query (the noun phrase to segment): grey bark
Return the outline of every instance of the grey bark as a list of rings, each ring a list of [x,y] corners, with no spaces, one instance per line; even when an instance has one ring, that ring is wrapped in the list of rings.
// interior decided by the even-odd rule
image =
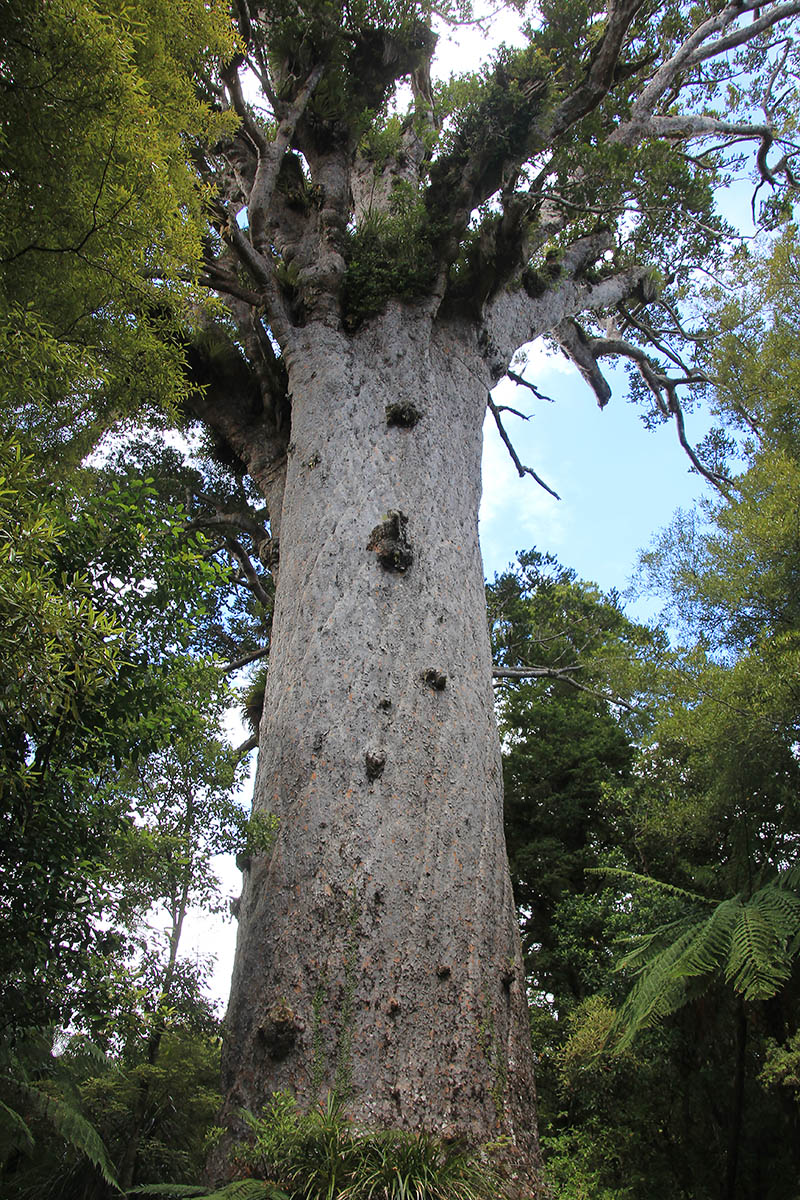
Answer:
[[[352,338],[317,323],[304,329],[287,361],[292,397],[292,436],[281,519],[281,560],[254,806],[280,818],[272,853],[254,858],[245,877],[224,1063],[226,1109],[257,1109],[274,1089],[289,1088],[305,1106],[332,1088],[347,1091],[353,1116],[363,1123],[426,1129],[479,1142],[504,1132],[528,1164],[537,1159],[533,1070],[518,931],[503,837],[500,756],[493,711],[490,655],[477,527],[482,429],[489,373],[467,325],[434,326],[419,312],[397,306]],[[412,404],[422,416],[410,429],[387,423],[387,405]]]

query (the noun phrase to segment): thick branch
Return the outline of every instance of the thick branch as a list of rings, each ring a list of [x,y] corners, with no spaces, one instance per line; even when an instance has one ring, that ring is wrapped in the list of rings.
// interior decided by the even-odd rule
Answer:
[[[611,397],[611,388],[600,371],[589,340],[575,320],[569,319],[558,324],[552,332],[564,352],[577,368],[579,372],[595,393],[600,409],[604,408]]]
[[[560,135],[595,108],[606,95],[615,79],[615,74],[624,40],[632,21],[644,0],[610,0],[604,35],[593,56],[585,81],[568,96],[556,110],[550,124],[548,141]]]
[[[625,145],[635,145],[645,134],[645,129],[650,127],[658,103],[667,93],[675,89],[679,78],[702,61],[721,55],[728,49],[747,43],[764,30],[773,26],[782,19],[796,15],[800,10],[800,0],[770,8],[761,13],[759,0],[745,0],[740,4],[730,4],[704,21],[690,34],[673,54],[656,72],[632,107],[630,119],[610,136],[609,141]],[[716,36],[749,11],[755,11],[759,14],[754,21],[737,29],[724,37]]]
[[[231,674],[239,670],[253,662],[257,661],[269,655],[270,651],[269,647],[265,647],[242,656],[226,664],[220,668],[222,674]]]
[[[592,264],[595,259],[576,245],[565,251],[562,261],[562,269],[542,294],[533,296],[523,289],[506,289],[487,305],[485,325],[490,337],[487,353],[494,378],[498,379],[505,375],[512,357],[519,347],[535,339],[583,311],[611,307],[623,300],[649,289],[649,271],[643,267],[627,268],[594,283],[564,277],[563,265],[573,266],[576,270]]]
[[[256,597],[265,607],[270,608],[272,603],[271,598],[264,588],[248,554],[242,545],[236,539],[228,537],[225,541],[225,545],[238,562],[242,572],[243,580]]]
[[[264,526],[244,512],[224,512],[217,509],[215,516],[197,516],[187,526],[187,532],[202,529],[217,529],[225,531],[236,529],[249,534],[257,546],[270,540],[270,536]]]
[[[736,14],[750,11],[754,13],[751,23],[743,25],[723,37],[718,37],[707,45],[699,48],[688,59],[688,66],[694,66],[710,58],[747,43],[754,37],[779,23],[800,13],[800,2],[796,0],[766,10],[763,5],[763,0],[750,0],[738,6],[731,6]]]
[[[248,215],[253,243],[262,251],[269,243],[268,216],[284,154],[290,148],[296,129],[321,78],[324,70],[323,64],[317,64],[310,73],[298,95],[281,120],[272,142],[258,147],[258,162],[255,176],[248,201]]]
[[[234,750],[234,757],[237,762],[259,746],[259,739],[257,734],[253,734],[238,746]]]

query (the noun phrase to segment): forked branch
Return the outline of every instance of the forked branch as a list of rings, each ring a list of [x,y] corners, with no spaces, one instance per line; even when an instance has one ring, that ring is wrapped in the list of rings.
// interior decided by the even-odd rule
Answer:
[[[487,404],[495,420],[500,436],[507,448],[520,477],[529,475],[548,493],[559,501],[561,497],[548,485],[542,479],[533,469],[522,464],[511,441],[502,421],[500,408],[492,400],[491,394],[487,393]]]

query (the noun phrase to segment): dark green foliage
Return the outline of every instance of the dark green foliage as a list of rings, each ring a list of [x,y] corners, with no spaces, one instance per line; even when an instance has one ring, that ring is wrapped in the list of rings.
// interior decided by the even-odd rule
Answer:
[[[119,1168],[135,1123],[143,1078],[149,1083],[145,1116],[146,1136],[141,1140],[137,1178],[184,1184],[199,1177],[203,1169],[208,1131],[218,1110],[219,1039],[198,1036],[196,1032],[167,1035],[157,1066],[141,1061],[141,1047],[133,1041],[125,1051],[105,1056],[83,1037],[61,1038],[54,1054],[52,1033],[32,1033],[20,1041],[3,1070],[4,1090],[31,1124],[26,1137],[14,1140],[12,1123],[5,1119],[0,1126],[0,1178],[4,1199],[21,1200],[34,1196],[55,1200],[108,1200],[118,1193]]]
[[[665,640],[627,624],[616,607],[544,557],[533,554],[489,589],[496,657],[507,666],[538,666],[553,673],[529,682],[504,681],[500,700],[506,770],[509,845],[535,989],[532,1019],[538,1062],[540,1116],[548,1181],[557,1200],[593,1195],[609,1200],[649,1200],[654,1196],[700,1200],[784,1200],[797,1178],[798,1113],[792,1090],[800,934],[796,857],[798,818],[794,723],[783,676],[793,659],[780,639],[725,666],[698,650],[667,651]],[[613,745],[625,746],[624,769],[614,771]],[[636,702],[635,714],[605,696]],[[569,684],[564,668],[567,675],[592,689],[593,696]],[[775,657],[775,671],[765,670],[763,655]]]
[[[783,872],[749,896],[736,896],[722,901],[709,912],[689,915],[644,935],[637,946],[620,960],[619,969],[631,969],[639,979],[618,1012],[615,1031],[622,1034],[620,1045],[627,1045],[640,1029],[656,1023],[711,987],[714,980],[723,979],[747,1002],[768,1000],[782,990],[792,977],[800,944],[800,870],[796,867]]]
[[[365,320],[383,310],[390,296],[409,301],[427,294],[435,280],[438,264],[433,248],[436,236],[436,227],[429,217],[421,200],[401,182],[394,189],[389,210],[367,214],[353,231],[348,233],[345,248],[347,267],[343,288],[342,301],[346,324],[353,330]]]
[[[42,1155],[41,1141],[53,1140],[81,1164],[81,1169],[104,1182],[112,1192],[119,1191],[112,1160],[98,1130],[85,1115],[68,1073],[53,1055],[42,1034],[37,1030],[25,1043],[9,1053],[6,1049],[1,1077],[5,1093],[11,1103],[2,1105],[4,1119],[0,1133],[0,1178],[5,1178],[9,1190],[3,1193],[8,1196],[19,1195],[20,1178],[30,1174],[24,1169],[34,1155]],[[40,1056],[38,1062],[31,1063],[37,1049]],[[29,1188],[31,1180],[27,1178],[22,1188]],[[48,1176],[53,1171],[53,1164],[49,1163]],[[41,1174],[41,1160],[36,1174]]]
[[[581,912],[578,899],[588,886],[583,873],[613,851],[619,837],[617,794],[630,775],[635,750],[631,743],[637,721],[622,708],[613,709],[614,698],[627,703],[636,696],[631,658],[658,641],[651,632],[626,619],[615,596],[606,597],[548,556],[532,551],[519,555],[517,568],[496,578],[487,590],[495,662],[504,668],[540,668],[543,676],[521,681],[502,680],[498,697],[501,734],[505,743],[504,763],[506,836],[517,903],[522,913],[523,939],[537,988],[579,1001],[594,984],[590,964],[581,962],[580,941],[600,938],[613,913],[602,915],[601,884],[596,887],[595,903]]]

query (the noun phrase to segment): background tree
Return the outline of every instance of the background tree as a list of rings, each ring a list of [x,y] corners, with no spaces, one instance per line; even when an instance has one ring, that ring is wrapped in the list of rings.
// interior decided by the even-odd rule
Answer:
[[[593,941],[604,931],[591,897],[581,916],[595,928],[581,928],[579,910],[591,885],[585,871],[606,860],[620,840],[620,811],[613,798],[631,778],[637,737],[647,724],[646,708],[636,709],[648,675],[645,657],[664,645],[663,636],[626,618],[617,595],[604,596],[596,587],[579,582],[574,572],[561,566],[552,556],[530,551],[519,554],[517,567],[497,577],[487,589],[505,783],[505,829],[516,900],[520,911],[528,977],[537,994],[556,993],[560,1005],[577,1003],[598,986],[587,963],[571,956],[581,943]],[[568,934],[568,910],[579,924]]]
[[[728,476],[727,494],[705,502],[694,514],[680,514],[643,557],[643,581],[657,587],[684,642],[664,656],[662,641],[645,648],[645,658],[660,644],[658,670],[641,674],[639,704],[648,717],[636,733],[637,748],[629,777],[605,794],[604,823],[591,835],[601,873],[590,873],[567,903],[554,909],[550,936],[558,952],[582,964],[592,992],[578,1003],[563,976],[533,1008],[545,1052],[539,1066],[546,1159],[556,1195],[570,1198],[590,1188],[608,1196],[752,1197],[789,1195],[797,1175],[797,1110],[791,1086],[798,978],[796,625],[790,580],[796,551],[794,523],[784,506],[796,470],[794,374],[796,367],[789,315],[796,301],[795,232],[789,228],[762,259],[749,255],[736,264],[714,311],[720,325],[737,322],[734,332],[720,336],[704,359],[720,424],[703,449]],[[512,828],[540,799],[520,772],[508,775]],[[506,734],[511,756],[533,717]],[[623,948],[622,971],[612,972],[609,952],[615,941]],[[561,912],[571,905],[586,917],[583,927]],[[537,652],[520,638],[520,657]]]

